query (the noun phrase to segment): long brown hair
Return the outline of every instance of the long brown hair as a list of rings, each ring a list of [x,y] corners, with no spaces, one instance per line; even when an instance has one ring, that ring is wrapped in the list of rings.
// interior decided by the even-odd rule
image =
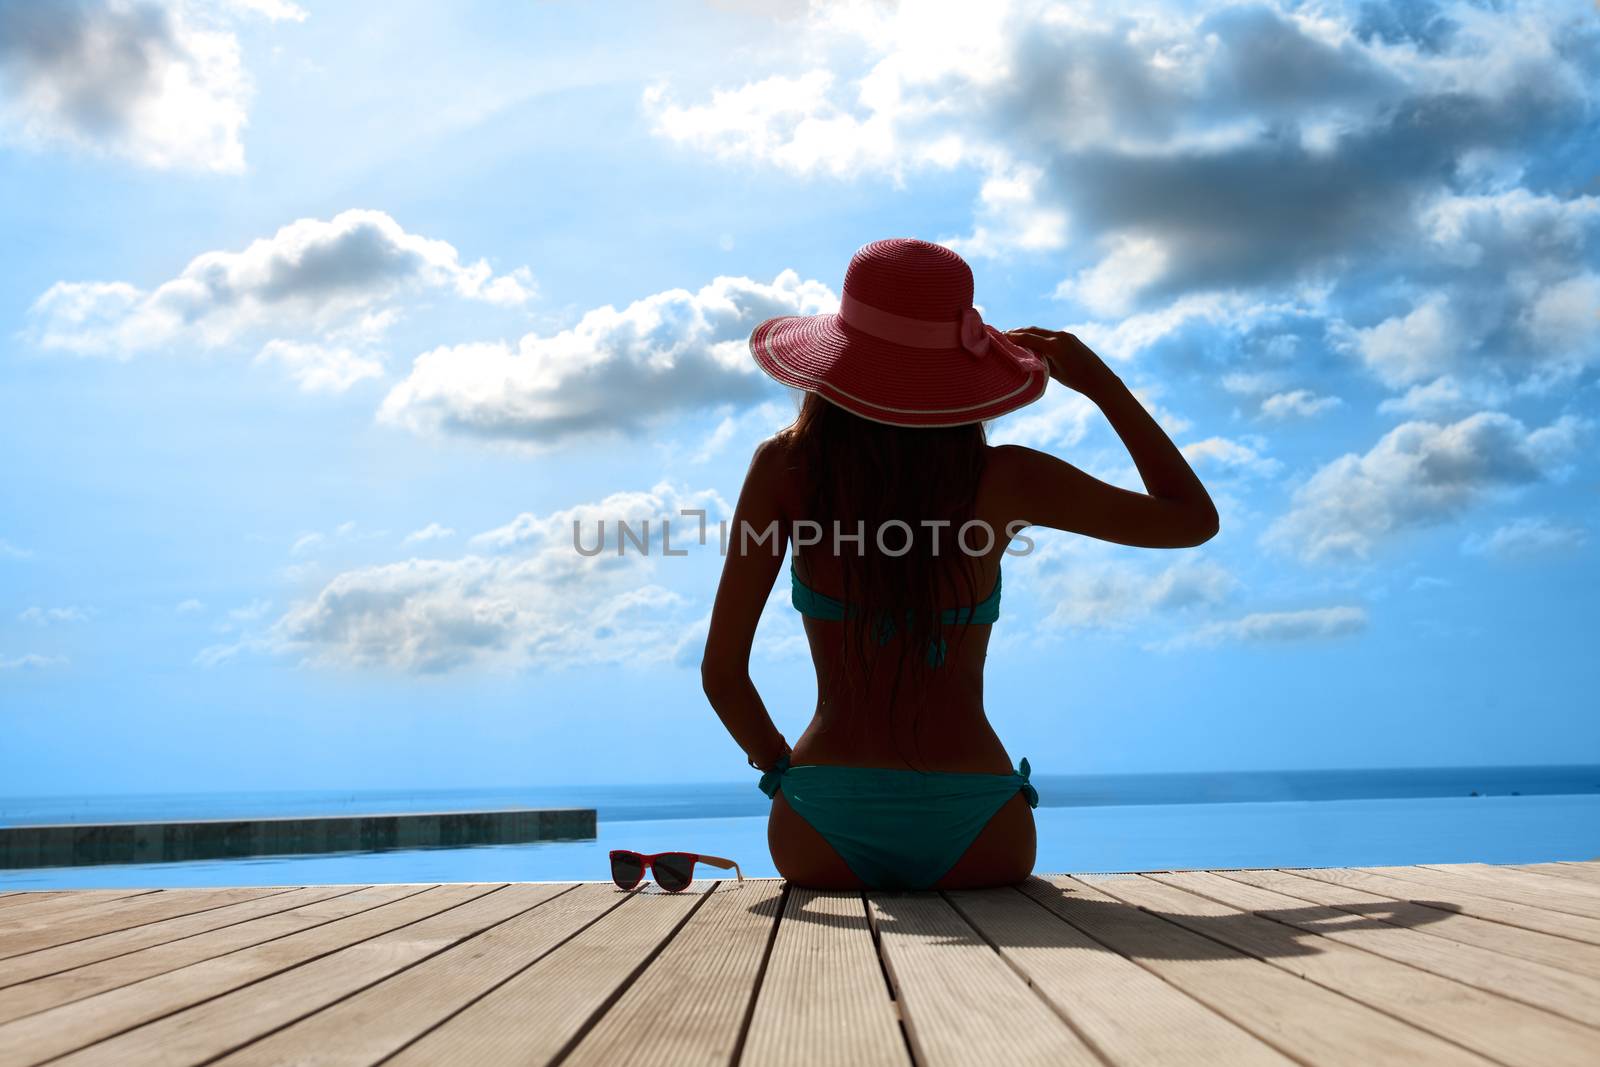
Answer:
[[[952,656],[966,632],[966,623],[940,624],[942,604],[974,605],[986,595],[977,591],[976,558],[961,550],[956,538],[963,524],[972,519],[986,454],[986,435],[982,422],[939,428],[907,428],[876,422],[852,414],[813,392],[807,392],[794,423],[783,431],[810,492],[807,518],[821,524],[822,541],[809,550],[834,554],[834,529],[847,536],[863,532],[861,542],[841,541],[836,555],[843,574],[842,599],[861,613],[841,626],[840,677],[832,679],[862,693],[875,672],[888,666],[879,652],[878,627],[891,622],[897,638],[891,692],[891,731],[899,713],[901,681],[909,682],[913,717],[921,693],[934,675],[928,652],[944,639]],[[939,519],[950,525],[934,528],[923,523]],[[952,557],[960,562],[954,567],[944,565]],[[909,541],[904,554],[893,554]]]

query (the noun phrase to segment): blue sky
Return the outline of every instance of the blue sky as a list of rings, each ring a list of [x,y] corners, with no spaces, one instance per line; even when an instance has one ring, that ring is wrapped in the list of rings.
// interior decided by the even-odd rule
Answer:
[[[1600,21],[1588,4],[649,4],[351,4],[257,0],[6,2],[0,16],[0,442],[8,459],[0,502],[0,771],[6,794],[740,779],[748,772],[700,693],[697,662],[720,561],[712,545],[683,557],[577,555],[572,520],[664,518],[694,506],[725,517],[755,444],[790,419],[795,397],[754,370],[743,345],[762,318],[834,310],[848,257],[870,239],[907,235],[951,244],[971,262],[988,322],[1070,329],[1102,352],[1185,450],[1220,505],[1221,534],[1197,550],[1141,551],[1035,530],[1036,552],[1007,562],[1005,609],[991,648],[986,705],[1009,750],[1042,773],[1600,761],[1594,632],[1600,339]],[[1139,489],[1130,459],[1091,404],[1055,386],[1043,401],[992,424],[990,437],[1050,449],[1108,481]],[[761,625],[752,673],[781,728],[798,737],[815,691],[799,628],[780,585]]]

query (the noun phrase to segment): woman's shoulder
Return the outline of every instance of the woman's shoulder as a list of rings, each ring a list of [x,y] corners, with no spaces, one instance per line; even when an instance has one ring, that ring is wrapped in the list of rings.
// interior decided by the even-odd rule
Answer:
[[[992,445],[985,442],[983,449],[982,475],[979,486],[988,486],[1007,481],[1014,475],[1018,461],[1017,451],[1022,447],[1009,444]]]
[[[792,435],[781,430],[757,443],[752,457],[751,473],[776,480],[798,473],[800,467],[800,454]]]
[[[983,472],[979,482],[977,503],[980,511],[1003,522],[1020,513],[1039,491],[1034,460],[1042,454],[1025,446],[1013,444],[986,445]]]
[[[770,489],[788,511],[798,498],[799,488],[802,483],[804,472],[799,451],[791,435],[784,431],[780,431],[758,443],[754,451],[747,477]]]

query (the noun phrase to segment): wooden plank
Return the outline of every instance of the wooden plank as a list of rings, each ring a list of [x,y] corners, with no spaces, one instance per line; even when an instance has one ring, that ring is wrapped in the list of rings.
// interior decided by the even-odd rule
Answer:
[[[626,899],[611,886],[593,883],[572,888],[571,884],[516,885],[500,892],[520,894],[531,909],[457,946],[225,1057],[220,1063],[235,1067],[246,1064],[374,1064],[409,1044],[544,955]]]
[[[1564,938],[1482,919],[1456,911],[1394,899],[1345,886],[1305,877],[1290,871],[1234,870],[1217,873],[1228,878],[1363,916],[1397,924],[1421,933],[1542,963],[1576,974],[1600,979],[1600,948]]]
[[[1600,863],[1551,862],[1547,863],[1517,865],[1516,869],[1532,873],[1543,874],[1578,881],[1588,885],[1600,886]]]
[[[1092,938],[1129,957],[1292,1058],[1308,1064],[1394,1063],[1485,1064],[1491,1062],[1400,1020],[1268,964],[1255,957],[1108,895],[1101,890],[1125,884],[1123,879],[1097,879],[1091,884],[1059,875],[1048,880],[1030,879],[1021,888]]]
[[[111,932],[59,946],[43,949],[7,960],[0,974],[0,988],[55,974],[208,931],[225,927],[348,893],[359,887],[347,887],[342,890],[331,888],[298,889],[148,924],[131,929]]]
[[[1600,1026],[1600,981],[1487,949],[1428,936],[1377,916],[1358,918],[1336,908],[1307,904],[1300,899],[1203,872],[1153,874],[1149,877],[1235,909],[1244,910],[1483,990],[1592,1026]]]
[[[872,894],[868,896],[869,915],[879,937],[880,949],[916,1062],[920,1065],[967,1064],[988,1058],[1014,1065],[1078,1064],[1097,1067],[1101,1060],[942,897],[929,894]]]
[[[623,903],[523,971],[492,990],[386,1062],[386,1067],[439,1064],[447,1061],[467,1064],[544,1063],[559,1057],[614,1000],[704,899],[707,889],[676,894],[637,890],[625,895]]]
[[[1457,911],[1484,919],[1600,946],[1600,922],[1462,890],[1444,890],[1405,879],[1393,878],[1363,870],[1338,868],[1295,868],[1295,873],[1306,877]]]
[[[911,1060],[870,927],[865,904],[860,893],[821,892],[791,886],[787,896],[749,1026],[741,1062],[769,1067],[878,1067],[908,1067]]]
[[[119,1035],[56,1062],[64,1067],[89,1063],[114,1063],[131,1067],[149,1064],[206,1062],[290,1024],[470,939],[532,908],[553,894],[551,890],[483,887],[489,891],[413,923],[350,946],[248,986]]]
[[[734,1062],[753,1003],[758,979],[773,938],[783,904],[783,882],[779,879],[752,879],[742,883],[719,881],[715,890],[654,961],[563,1061],[563,1067],[605,1067],[626,1062],[631,1067],[720,1067]]]
[[[158,892],[156,888],[112,888],[103,889],[17,890],[4,897],[5,906],[14,906],[26,904],[35,905],[51,901],[60,902],[70,900],[103,902],[109,900]]]
[[[1529,871],[1518,865],[1503,865],[1469,862],[1452,864],[1420,864],[1420,870],[1466,875],[1479,875],[1502,882],[1509,890],[1519,888],[1530,898],[1555,892],[1563,896],[1576,895],[1577,899],[1592,904],[1600,904],[1600,885],[1593,885],[1581,879],[1560,879],[1552,881],[1549,876],[1537,870]]]
[[[480,896],[494,886],[462,885],[430,888],[363,912],[269,942],[201,962],[0,1025],[0,1067],[18,1067],[65,1054],[356,943],[422,919]]]
[[[0,913],[0,936],[46,917],[63,918],[79,912],[87,913],[100,906],[143,896],[154,895],[164,891],[155,889],[134,890],[75,891],[48,898],[17,905]]]
[[[0,932],[0,960],[112,932],[286,892],[281,889],[246,888],[167,891],[99,905],[82,912],[71,912],[64,916],[35,919]]]
[[[378,886],[262,916],[248,922],[203,933],[61,972],[0,990],[0,1022],[7,1022],[210,959],[336,921],[422,892],[416,886]]]
[[[1288,1065],[1293,1062],[1259,1039],[1134,962],[1100,944],[1020,892],[1010,889],[953,892],[945,894],[955,907],[1026,981],[1109,1063],[1137,1065]]]
[[[1492,870],[1452,869],[1413,866],[1384,866],[1357,869],[1389,877],[1393,877],[1444,890],[1470,892],[1567,914],[1600,920],[1600,897],[1577,889],[1564,889],[1564,884],[1548,879],[1537,879],[1550,884],[1547,888],[1531,888],[1509,877],[1516,874],[1520,879],[1533,879],[1537,877],[1520,872],[1496,872]]]
[[[1564,865],[1585,868],[1593,871],[1600,872],[1600,857],[1595,857],[1587,860],[1575,861],[1557,861]]]
[[[20,890],[0,893],[0,909],[8,908],[14,905],[41,902],[45,900],[58,899],[68,894],[86,892],[82,890]]]
[[[1548,1013],[1315,934],[1307,935],[1281,923],[1250,914],[1146,877],[1104,884],[1107,893],[1245,952],[1297,976],[1385,1012],[1457,1044],[1514,1067],[1563,1064],[1573,1067],[1592,1067],[1600,1053],[1600,1032]]]

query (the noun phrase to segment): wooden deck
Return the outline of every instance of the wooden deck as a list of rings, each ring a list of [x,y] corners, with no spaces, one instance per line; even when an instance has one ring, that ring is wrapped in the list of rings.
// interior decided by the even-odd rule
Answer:
[[[622,892],[607,884],[471,884],[0,893],[0,1067],[40,1064],[798,1064],[1295,1064],[1600,1064],[1600,862],[1496,867],[1475,864],[1353,869],[1251,870],[1039,877],[1016,889],[922,894],[826,894],[791,888],[776,880],[699,882],[686,893]]]

